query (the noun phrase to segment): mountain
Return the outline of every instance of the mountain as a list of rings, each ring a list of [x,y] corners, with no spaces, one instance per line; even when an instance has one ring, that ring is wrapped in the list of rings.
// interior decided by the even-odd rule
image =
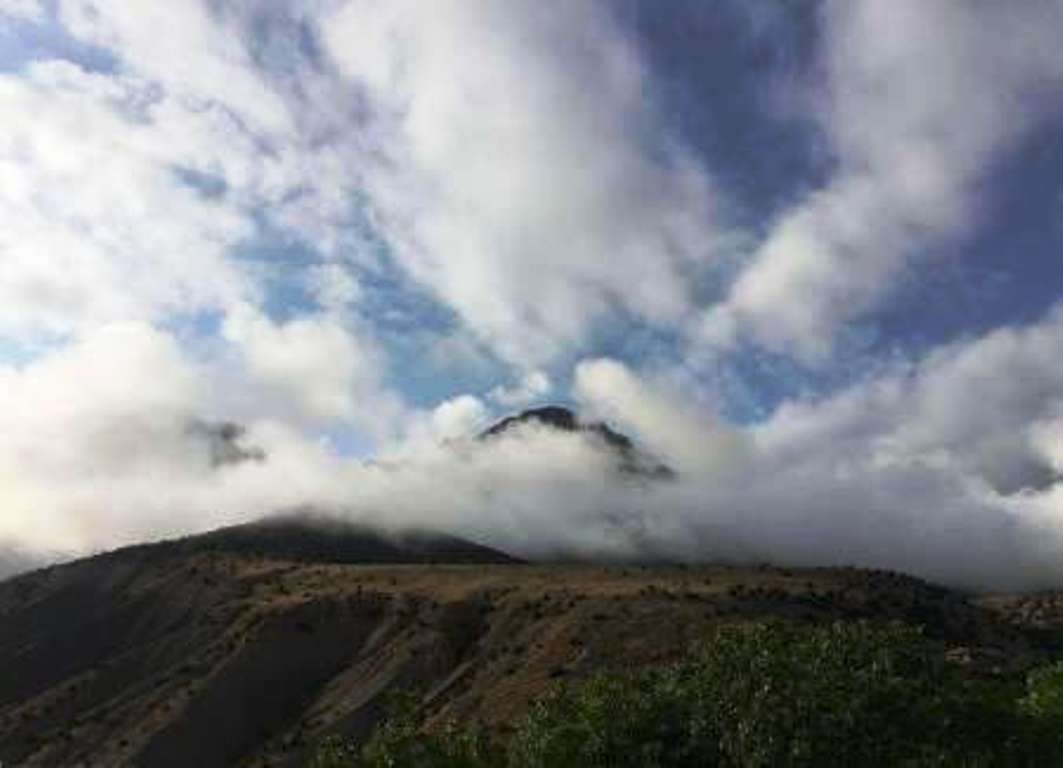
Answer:
[[[235,754],[256,748],[301,711],[318,687],[341,671],[374,629],[387,634],[386,607],[378,596],[362,596],[362,588],[342,597],[318,582],[322,574],[340,571],[345,565],[363,569],[388,563],[401,569],[432,564],[441,568],[504,566],[518,561],[502,553],[456,537],[420,532],[385,534],[302,512],[175,540],[129,547],[0,582],[0,765],[126,764],[137,745],[145,765],[187,765],[188,750],[171,745],[192,736],[230,741],[235,752],[201,754],[206,765],[227,765]]]
[[[304,765],[319,740],[332,735],[363,739],[382,718],[392,692],[413,692],[429,728],[448,722],[481,722],[498,738],[559,680],[578,679],[601,669],[636,668],[678,659],[723,625],[765,619],[823,622],[867,619],[915,623],[976,671],[1004,668],[1019,672],[1062,647],[1063,595],[973,597],[895,573],[844,568],[790,569],[768,567],[532,565],[458,537],[422,532],[389,533],[338,522],[311,510],[297,510],[275,518],[179,539],[129,547],[0,581],[0,766],[139,766],[143,768]],[[533,409],[501,421],[480,436],[486,442],[530,424],[585,435],[615,453],[620,471],[642,482],[673,476],[607,424],[583,422],[567,408]]]
[[[633,667],[675,659],[722,624],[771,617],[817,622],[865,617],[916,622],[977,665],[1017,664],[1044,652],[1063,624],[1063,600],[1055,598],[979,600],[896,574],[848,569],[656,568],[526,565],[459,540],[380,540],[369,532],[304,531],[292,520],[230,529],[174,542],[128,548],[0,582],[0,763],[21,766],[301,766],[315,743],[331,733],[363,738],[381,717],[390,691],[415,690],[428,723],[477,720],[499,735],[559,679],[577,678],[597,669]],[[389,558],[389,563],[354,563],[359,557]]]
[[[0,545],[0,581],[22,572],[27,571],[39,566],[41,562],[37,559],[16,548]]]
[[[583,434],[598,442],[617,457],[617,469],[626,475],[658,480],[671,479],[675,474],[672,469],[645,453],[627,436],[614,430],[603,422],[584,422],[572,411],[564,407],[551,405],[527,410],[515,415],[504,418],[480,434],[479,439],[488,441],[527,425],[532,424],[568,433]]]
[[[122,550],[118,555],[123,558],[136,554],[146,559],[204,553],[213,553],[298,562],[365,564],[502,564],[519,562],[509,555],[455,536],[417,530],[386,533],[367,526],[347,522],[311,509],[303,509],[289,512],[246,524],[227,527],[194,536],[142,545]]]

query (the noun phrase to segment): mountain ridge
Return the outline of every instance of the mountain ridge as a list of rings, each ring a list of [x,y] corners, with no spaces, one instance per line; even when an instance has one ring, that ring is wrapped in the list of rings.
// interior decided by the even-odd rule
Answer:
[[[617,467],[625,475],[654,480],[671,480],[677,473],[670,467],[644,452],[629,436],[615,430],[603,421],[584,421],[571,409],[557,405],[545,405],[527,409],[501,419],[477,435],[480,441],[490,441],[530,424],[535,424],[566,433],[585,435],[598,442],[617,456]]]

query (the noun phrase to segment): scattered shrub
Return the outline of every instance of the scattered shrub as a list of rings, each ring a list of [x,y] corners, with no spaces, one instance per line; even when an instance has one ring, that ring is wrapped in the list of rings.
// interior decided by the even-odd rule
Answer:
[[[309,763],[307,768],[351,768],[360,764],[359,759],[359,751],[354,745],[337,736],[331,736],[322,740],[318,745]]]
[[[361,751],[358,761],[346,764],[366,768],[404,768],[411,765],[420,768],[480,768],[485,766],[502,765],[501,755],[495,751],[483,731],[474,727],[460,728],[451,723],[440,731],[427,734],[421,732],[416,715],[416,699],[411,696],[399,696],[392,702],[390,718],[376,731]]]
[[[424,766],[428,768],[551,768],[723,766],[729,767],[879,765],[934,766],[1063,765],[1063,664],[1044,667],[1023,680],[981,675],[946,660],[943,648],[909,627],[852,622],[821,626],[773,623],[723,629],[704,649],[681,662],[629,674],[601,673],[580,682],[563,684],[535,705],[504,748],[492,745],[481,729],[449,727],[435,733],[422,733],[410,698],[360,750],[332,743],[324,746],[315,768],[381,768],[395,766]]]

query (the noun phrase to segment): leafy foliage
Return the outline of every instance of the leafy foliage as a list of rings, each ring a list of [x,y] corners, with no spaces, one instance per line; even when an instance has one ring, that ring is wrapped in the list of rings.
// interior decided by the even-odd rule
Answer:
[[[1022,705],[1027,712],[1036,717],[1063,720],[1063,662],[1058,662],[1035,670],[1029,675],[1027,684],[1028,690],[1027,696],[1022,700]]]
[[[775,623],[725,629],[699,653],[679,663],[627,675],[602,673],[580,683],[562,687],[534,707],[504,751],[491,745],[480,730],[450,728],[428,735],[418,729],[412,705],[387,722],[347,766],[389,766],[551,768],[650,766],[724,766],[742,768],[769,766],[896,765],[920,766],[1063,765],[1063,665],[1048,666],[1030,676],[1025,692],[1021,681],[975,675],[945,659],[943,649],[909,627],[849,623],[814,627]]]
[[[393,768],[416,766],[426,768],[473,768],[500,764],[501,756],[495,752],[484,733],[476,727],[459,728],[450,723],[443,729],[428,735],[421,732],[416,719],[416,700],[411,696],[399,696],[392,704],[393,715],[377,731],[362,750],[359,768]]]
[[[1035,669],[1027,678],[1027,694],[1019,703],[1020,708],[1028,718],[1036,732],[1036,737],[1046,754],[1056,756],[1063,755],[1063,661]]]
[[[330,736],[322,741],[318,746],[313,756],[308,764],[308,768],[348,768],[359,765],[359,751],[354,745],[337,736]]]

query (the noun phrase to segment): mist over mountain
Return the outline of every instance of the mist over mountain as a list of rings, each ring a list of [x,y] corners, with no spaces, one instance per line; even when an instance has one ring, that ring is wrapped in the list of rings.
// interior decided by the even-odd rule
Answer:
[[[675,475],[673,470],[647,455],[634,444],[630,438],[616,431],[601,421],[587,423],[580,420],[574,412],[561,406],[544,406],[527,410],[504,418],[482,432],[479,436],[481,440],[488,440],[530,424],[539,424],[559,431],[588,436],[601,443],[603,448],[615,454],[620,471],[630,476],[660,480],[672,479]]]
[[[385,532],[347,522],[337,515],[309,509],[282,512],[250,523],[217,529],[203,534],[136,546],[132,549],[118,550],[112,557],[127,557],[135,551],[140,559],[147,561],[194,556],[207,553],[297,562],[349,564],[433,564],[494,564],[518,562],[514,557],[454,536],[413,530]]]
[[[37,558],[14,548],[6,549],[0,546],[0,581],[12,576],[46,564],[46,560],[42,558]]]
[[[1001,468],[1003,455],[1037,457],[1025,443],[958,441],[950,462],[887,460],[920,440],[920,432],[954,402],[927,398],[939,381],[962,373],[961,360],[943,359],[870,396],[856,390],[830,401],[791,408],[756,430],[736,430],[685,404],[611,360],[582,366],[574,391],[588,418],[562,407],[537,407],[477,428],[462,438],[412,440],[369,461],[336,456],[327,445],[309,443],[288,430],[262,424],[188,429],[188,418],[142,421],[135,432],[113,434],[118,452],[97,467],[111,482],[86,484],[76,495],[57,485],[37,497],[43,513],[34,521],[41,531],[76,511],[90,539],[61,551],[77,554],[252,522],[285,509],[318,509],[337,519],[386,533],[414,530],[464,538],[523,559],[598,561],[773,563],[796,566],[849,565],[895,569],[954,586],[981,590],[1051,588],[1063,575],[1059,559],[1051,555],[1056,530],[1043,500],[1056,491],[1054,485],[1039,491],[1017,474],[1004,492],[979,479],[990,446]],[[138,447],[133,463],[121,461],[128,440]],[[1019,520],[1007,512],[1018,504],[1027,510]],[[924,409],[917,420],[903,412]]]

